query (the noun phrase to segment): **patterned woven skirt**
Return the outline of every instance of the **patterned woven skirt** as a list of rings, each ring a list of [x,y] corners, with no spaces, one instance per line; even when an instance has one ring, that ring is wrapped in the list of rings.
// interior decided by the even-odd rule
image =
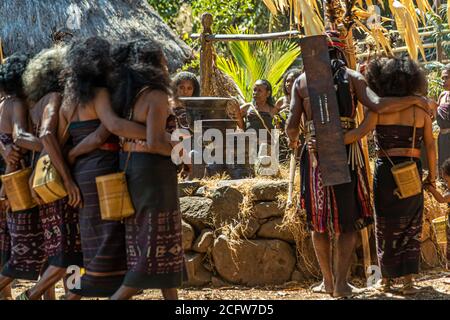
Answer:
[[[106,221],[101,219],[98,194],[95,177],[117,172],[119,163],[118,153],[100,150],[96,150],[78,159],[74,168],[74,176],[82,194],[83,206],[79,211],[79,220],[84,266],[86,272],[81,279],[81,288],[70,290],[74,293],[86,297],[107,297],[112,295],[122,284],[127,268],[126,262],[125,233],[124,224],[119,221]]]
[[[383,277],[388,278],[396,278],[412,274],[419,273],[420,251],[420,240],[422,229],[422,223],[424,199],[422,194],[404,199],[400,199],[393,193],[397,187],[391,171],[392,164],[385,158],[379,158],[376,162],[374,181],[375,220],[376,222],[375,227],[378,257]],[[392,161],[396,164],[410,160],[410,158],[400,157],[391,157]],[[421,165],[420,160],[416,160],[420,173],[421,171]]]
[[[135,214],[125,220],[126,228],[126,238],[128,269],[124,282],[125,286],[142,289],[157,288],[175,288],[181,286],[184,273],[181,220],[177,187],[177,170],[170,157],[144,153],[131,153],[127,171],[127,180],[130,194],[135,210]],[[121,154],[121,168],[123,168],[128,154]]]
[[[11,241],[11,249],[9,258],[3,267],[2,274],[7,277],[26,280],[37,280],[41,272],[41,270],[46,260],[44,249],[44,233],[40,221],[38,207],[26,210],[7,213],[7,226]]]
[[[350,232],[354,232],[360,230],[373,223],[373,210],[371,204],[369,186],[366,173],[364,168],[356,167],[354,171],[350,166],[351,182],[349,183],[328,187],[323,186],[321,174],[319,166],[313,167],[310,153],[305,146],[302,151],[301,160],[301,184],[300,209],[306,210],[308,228],[312,231],[320,233],[328,232],[333,235]]]
[[[447,239],[446,250],[447,268],[450,269],[450,213],[449,211],[448,216],[446,230],[446,237]]]
[[[5,211],[0,211],[0,270],[1,270],[5,263],[9,260],[11,248],[11,244],[10,237],[7,226],[7,219],[6,217],[7,215]]]
[[[39,213],[41,222],[44,232],[44,246],[49,265],[62,268],[66,268],[71,265],[81,266],[83,262],[81,247],[78,216],[78,209],[75,209],[68,205],[68,197],[64,198],[49,204],[39,206]]]

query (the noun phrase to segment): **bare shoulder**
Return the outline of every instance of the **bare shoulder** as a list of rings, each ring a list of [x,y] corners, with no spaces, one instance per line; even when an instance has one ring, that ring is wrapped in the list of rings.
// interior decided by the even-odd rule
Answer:
[[[306,98],[308,97],[307,82],[306,73],[302,73],[295,81],[294,83],[294,87],[301,98]]]
[[[154,103],[155,104],[161,104],[163,103],[167,105],[170,105],[169,99],[169,95],[165,92],[161,90],[146,90],[142,95],[140,98],[147,100],[145,101],[150,101]]]

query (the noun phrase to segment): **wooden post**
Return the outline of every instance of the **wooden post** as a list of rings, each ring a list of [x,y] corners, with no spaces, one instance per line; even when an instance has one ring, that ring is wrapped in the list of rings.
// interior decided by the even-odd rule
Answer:
[[[213,71],[213,42],[208,40],[207,36],[212,34],[213,16],[209,13],[204,13],[201,18],[203,29],[200,39],[201,43],[200,62],[200,69],[201,91],[201,96],[212,96],[212,87],[211,82]]]
[[[437,61],[442,62],[444,57],[443,53],[442,42],[439,38],[436,42],[436,43]],[[436,8],[435,6],[435,11],[438,15],[439,13],[439,9],[441,6],[441,0],[436,0],[435,2]]]
[[[0,37],[0,64],[3,64],[4,60],[3,51],[2,43],[2,39]]]

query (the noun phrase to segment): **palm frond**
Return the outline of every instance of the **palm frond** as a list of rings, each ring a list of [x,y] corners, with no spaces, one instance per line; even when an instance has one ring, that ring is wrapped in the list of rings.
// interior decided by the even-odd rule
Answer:
[[[280,91],[282,77],[300,54],[300,49],[296,44],[289,40],[278,40],[270,42],[257,42],[251,43],[238,41],[229,43],[229,48],[231,53],[231,57],[217,57],[216,62],[217,67],[233,79],[242,92],[246,100],[251,102],[252,96],[252,85],[259,79],[267,79],[273,86],[273,93],[275,97]],[[230,32],[236,32],[236,29],[231,27]]]

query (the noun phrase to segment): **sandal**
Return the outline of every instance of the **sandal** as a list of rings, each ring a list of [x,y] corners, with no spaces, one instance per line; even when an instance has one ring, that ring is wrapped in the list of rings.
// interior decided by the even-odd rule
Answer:
[[[332,295],[333,293],[333,291],[328,291],[325,289],[325,285],[323,281],[318,285],[313,285],[310,289],[313,293],[324,294],[328,294]]]

